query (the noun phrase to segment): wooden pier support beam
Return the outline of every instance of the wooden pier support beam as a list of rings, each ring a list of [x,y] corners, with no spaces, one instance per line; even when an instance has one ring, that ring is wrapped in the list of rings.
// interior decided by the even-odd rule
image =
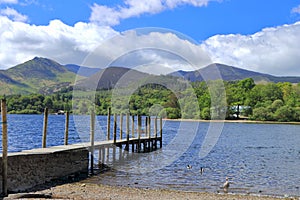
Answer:
[[[43,130],[42,144],[42,148],[46,148],[47,132],[48,116],[48,110],[47,106],[44,110],[44,115]]]
[[[113,143],[116,144],[117,130],[117,114],[114,114],[114,118],[113,133]]]
[[[121,113],[120,116],[120,140],[124,139],[123,138],[123,113]]]
[[[129,151],[129,131],[130,133],[129,126],[129,113],[127,113],[126,116],[126,142],[127,140],[126,144],[125,149],[127,151]]]
[[[91,174],[94,174],[94,143],[95,137],[94,139],[95,127],[95,113],[92,109],[91,113],[90,124],[90,135],[91,151],[90,165],[91,170]]]
[[[111,108],[108,108],[107,123],[107,140],[110,140],[110,130],[111,116]]]
[[[155,139],[154,148],[157,149],[157,117],[156,115],[154,122],[154,137]]]
[[[162,128],[163,126],[162,121],[162,117],[160,117],[160,148],[162,148],[162,135],[163,129]]]
[[[68,140],[69,126],[69,111],[66,112],[65,128],[64,143],[64,145],[68,145]]]
[[[137,118],[138,122],[138,144],[137,151],[140,152],[141,150],[141,140],[140,142],[141,135],[141,131],[142,119],[140,115],[139,114]]]
[[[7,130],[7,112],[6,101],[7,100],[3,99],[1,101],[1,106],[2,124],[2,192],[4,196],[7,196],[8,194],[7,175],[8,163],[7,153],[8,151],[8,144],[7,146],[8,141]]]

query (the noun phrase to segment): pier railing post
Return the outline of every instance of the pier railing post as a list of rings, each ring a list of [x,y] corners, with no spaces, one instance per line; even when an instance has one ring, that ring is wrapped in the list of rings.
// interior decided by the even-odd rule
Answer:
[[[95,125],[95,114],[94,110],[91,111],[90,126],[90,135],[91,151],[91,156],[90,160],[91,174],[95,173],[94,172],[94,141]]]
[[[47,132],[48,116],[48,110],[47,106],[44,110],[44,118],[43,131],[42,144],[42,148],[46,148]]]
[[[120,140],[124,139],[123,138],[123,115],[121,112],[120,117]]]
[[[148,124],[147,129],[148,127],[148,137],[150,140],[151,136],[151,119],[149,115],[147,118],[148,119],[148,123],[146,124]]]
[[[157,138],[157,116],[155,116],[154,127],[154,137]]]
[[[162,148],[162,131],[163,133],[162,126],[162,117],[160,117],[160,148]]]
[[[129,113],[127,113],[126,116],[126,141],[127,141],[126,145],[125,150],[129,151],[129,131],[130,133],[129,126]]]
[[[69,111],[66,112],[65,128],[65,132],[64,145],[68,145],[68,139],[69,125]]]
[[[7,139],[8,141],[7,134],[7,114],[6,101],[7,100],[3,99],[1,101],[1,106],[2,124],[2,192],[4,196],[7,196],[8,192],[7,181],[7,171],[8,161],[7,154],[8,150]]]
[[[134,125],[135,119],[134,120],[134,115],[130,116],[132,117],[132,138],[136,137],[135,136],[135,130],[133,129],[135,129]]]
[[[111,116],[111,108],[108,108],[107,123],[107,140],[110,140],[110,130]]]
[[[114,119],[113,134],[113,139],[114,145],[116,143],[117,131],[117,114],[114,114]]]
[[[141,131],[142,119],[140,115],[138,115],[137,119],[138,117],[137,121],[138,119],[138,148],[137,149],[139,153],[141,149],[141,139],[140,141],[141,135]]]

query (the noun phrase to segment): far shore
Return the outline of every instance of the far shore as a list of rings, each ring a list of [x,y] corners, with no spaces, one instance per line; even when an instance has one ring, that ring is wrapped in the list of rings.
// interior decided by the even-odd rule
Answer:
[[[196,122],[219,123],[245,123],[262,124],[287,124],[296,125],[300,125],[300,122],[287,122],[271,121],[267,121],[249,120],[245,119],[235,120],[211,120],[193,119],[172,119],[164,118],[164,120],[171,121],[179,121]]]

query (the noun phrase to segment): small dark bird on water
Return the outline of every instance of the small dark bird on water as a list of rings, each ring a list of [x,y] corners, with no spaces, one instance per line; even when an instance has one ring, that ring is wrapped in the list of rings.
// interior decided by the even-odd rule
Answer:
[[[227,176],[226,179],[226,180],[224,184],[223,185],[224,192],[228,193],[226,192],[228,192],[229,185],[230,187],[229,181]]]
[[[191,165],[187,165],[187,169],[192,169],[192,166]]]
[[[200,167],[200,174],[202,175],[204,172],[204,168],[202,167]]]

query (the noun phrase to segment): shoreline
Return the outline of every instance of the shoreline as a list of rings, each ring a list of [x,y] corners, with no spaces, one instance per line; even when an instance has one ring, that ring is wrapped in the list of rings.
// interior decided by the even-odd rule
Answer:
[[[216,123],[241,123],[258,124],[277,124],[296,125],[300,125],[300,122],[285,122],[271,121],[267,121],[249,120],[242,119],[238,120],[211,120],[193,119],[171,119],[165,118],[162,120],[171,121],[178,121],[191,122],[195,122]]]
[[[265,200],[276,200],[281,199],[298,200],[298,197],[272,196],[252,194],[211,193],[207,192],[199,192],[183,191],[168,189],[149,189],[133,187],[123,186],[113,186],[101,184],[87,183],[83,180],[82,181],[53,186],[46,189],[44,188],[36,188],[36,190],[31,190],[34,192],[28,193],[12,194],[5,198],[3,198],[7,200],[12,199],[22,199],[26,198],[35,199],[51,198],[56,199],[97,199],[104,200],[109,199],[114,200],[126,200],[153,199],[162,199],[179,200],[183,199],[196,200],[230,200],[235,199],[252,200],[256,200],[260,199]]]

